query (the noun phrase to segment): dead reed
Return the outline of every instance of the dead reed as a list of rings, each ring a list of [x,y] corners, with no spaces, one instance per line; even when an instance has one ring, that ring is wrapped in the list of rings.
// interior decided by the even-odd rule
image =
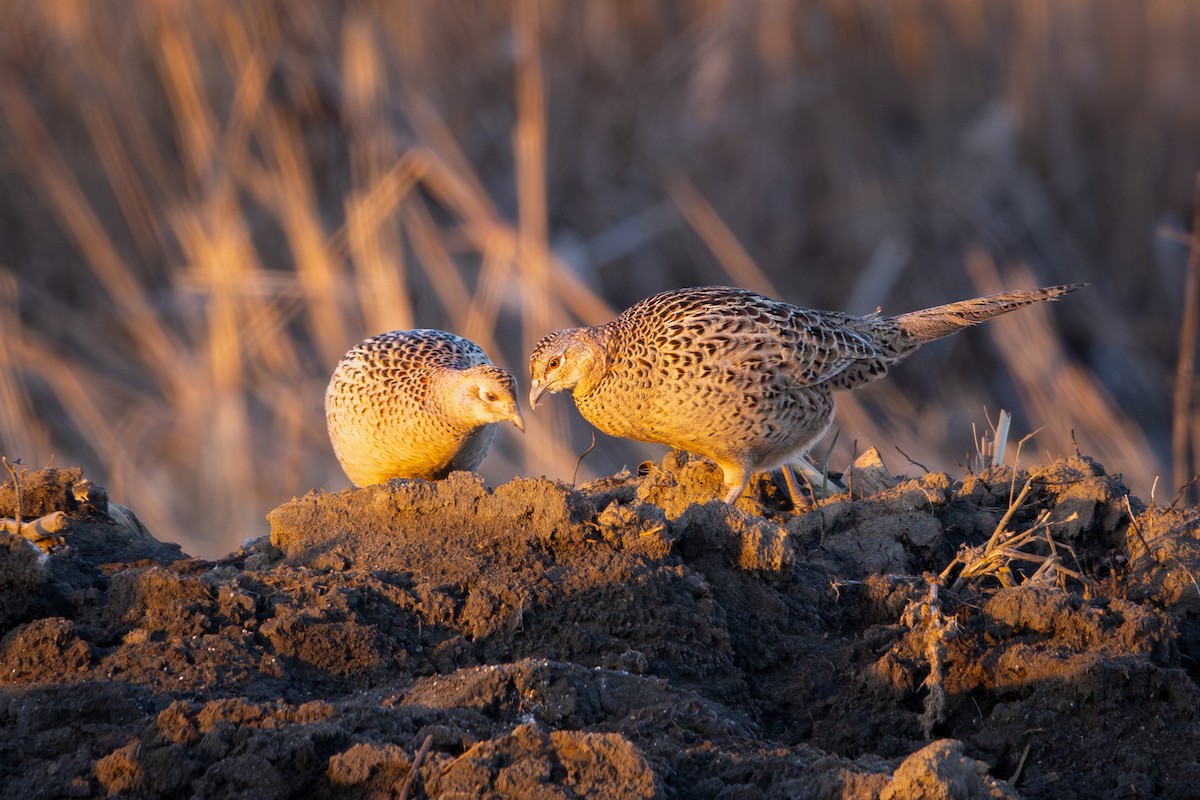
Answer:
[[[418,325],[459,329],[522,377],[530,343],[553,326],[600,322],[643,295],[673,286],[732,281],[814,307],[904,311],[995,287],[1087,280],[1097,288],[928,349],[866,392],[841,398],[835,469],[869,446],[898,446],[933,469],[952,469],[985,405],[1014,409],[1016,430],[1046,426],[1038,445],[1064,453],[1073,429],[1082,447],[1141,489],[1163,470],[1171,436],[1170,383],[1178,345],[1186,253],[1173,242],[1146,236],[1161,225],[1183,230],[1200,150],[1200,87],[1180,77],[1200,73],[1200,11],[1191,2],[1031,4],[922,0],[912,3],[569,3],[541,0],[481,4],[355,3],[132,0],[119,16],[98,4],[17,0],[0,32],[0,451],[29,465],[80,464],[160,535],[211,557],[262,531],[267,509],[309,488],[345,486],[326,442],[320,401],[332,364],[355,341],[379,330]],[[533,414],[524,442],[507,432],[484,468],[494,482],[522,472],[568,479],[589,435],[565,401]],[[658,455],[658,449],[601,438],[580,479]]]
[[[1020,511],[1040,477],[1036,470],[1026,481],[1022,489],[1012,501],[986,543],[976,547],[963,547],[938,577],[938,582],[945,585],[953,575],[949,590],[955,594],[965,587],[985,585],[985,577],[1006,588],[1023,584],[1053,584],[1065,589],[1069,581],[1082,586],[1085,598],[1091,595],[1092,582],[1079,568],[1078,560],[1072,546],[1052,538],[1051,527],[1074,521],[1079,516],[1076,512],[1062,520],[1051,522],[1049,510],[1042,510],[1033,525],[1020,532],[1011,532],[1008,528],[1015,514]],[[1014,565],[1037,565],[1035,567],[1014,568]]]

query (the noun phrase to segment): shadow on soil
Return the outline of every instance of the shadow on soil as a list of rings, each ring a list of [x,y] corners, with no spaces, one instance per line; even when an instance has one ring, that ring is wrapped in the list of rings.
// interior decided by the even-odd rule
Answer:
[[[782,510],[772,486],[734,508],[715,501],[721,476],[712,464],[674,453],[640,477],[620,476],[574,490],[550,481],[519,479],[492,490],[463,472],[437,484],[415,481],[299,498],[271,512],[271,535],[217,562],[199,561],[157,541],[75,469],[30,472],[0,489],[0,515],[27,521],[59,512],[60,532],[36,545],[12,534],[0,535],[0,791],[5,796],[400,797],[409,778],[408,797],[979,798],[1187,797],[1200,792],[1197,656],[1200,646],[1200,527],[1195,509],[1146,508],[1095,463],[1080,456],[1026,473],[999,468],[961,481],[933,473],[865,498],[835,497],[798,516]],[[1027,481],[1030,490],[988,550],[988,541]]]

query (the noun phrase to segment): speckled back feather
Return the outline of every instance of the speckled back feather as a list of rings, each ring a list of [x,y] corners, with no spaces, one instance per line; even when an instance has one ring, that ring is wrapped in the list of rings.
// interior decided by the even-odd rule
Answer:
[[[506,370],[493,366],[482,349],[470,340],[438,329],[396,330],[369,338],[352,348],[339,363],[327,388],[325,404],[328,430],[334,451],[351,481],[360,486],[385,481],[392,477],[441,478],[455,469],[475,470],[489,451],[496,433],[494,424],[483,424],[468,412],[479,412],[478,408],[461,409],[451,393],[456,384],[451,379],[470,377],[481,384],[495,387],[496,394],[509,400],[517,421],[515,380]]]
[[[805,309],[738,288],[704,287],[663,292],[639,302],[605,325],[555,332],[539,342],[530,358],[535,393],[571,389],[581,415],[610,435],[666,444],[710,457],[722,466],[734,498],[752,472],[770,469],[797,457],[825,432],[833,420],[832,390],[853,388],[880,377],[923,343],[1002,313],[1065,293],[1076,287],[1055,287],[1034,292],[1012,292],[895,316],[849,314]]]

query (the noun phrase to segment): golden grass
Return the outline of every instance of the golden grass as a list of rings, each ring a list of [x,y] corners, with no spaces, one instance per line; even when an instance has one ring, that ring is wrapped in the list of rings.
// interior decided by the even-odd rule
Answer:
[[[1053,538],[1050,529],[1054,524],[1065,524],[1078,518],[1077,512],[1058,522],[1050,522],[1050,511],[1043,509],[1032,526],[1021,532],[1008,531],[1008,526],[1014,516],[1021,508],[1041,474],[1034,471],[1011,503],[986,543],[976,547],[963,547],[938,578],[943,585],[954,574],[954,581],[948,589],[955,594],[966,586],[980,584],[986,577],[1007,588],[1023,584],[1054,584],[1065,589],[1069,581],[1082,585],[1085,597],[1091,597],[1092,582],[1081,570],[1073,548]],[[1036,564],[1037,568],[1030,573],[1027,569],[1013,569],[1014,564]],[[1067,565],[1067,554],[1075,569]]]
[[[462,331],[524,380],[528,348],[553,327],[600,323],[640,297],[667,287],[729,281],[815,307],[901,311],[1003,287],[1086,280],[1095,287],[926,349],[882,383],[840,398],[835,468],[870,446],[899,447],[933,469],[955,469],[985,408],[1013,408],[1015,436],[1044,425],[1034,445],[1056,455],[1079,445],[1144,490],[1164,468],[1171,432],[1168,390],[1182,316],[1185,248],[1145,233],[1163,224],[1182,230],[1200,147],[1198,13],[1188,2],[1039,4],[920,0],[910,3],[568,3],[540,0],[477,4],[267,2],[133,0],[120,16],[95,3],[24,1],[9,7],[0,41],[0,452],[30,465],[79,463],[159,534],[211,557],[264,530],[265,511],[307,488],[345,486],[325,437],[321,399],[331,367],[350,345],[379,330],[425,325]],[[506,430],[484,470],[492,482],[523,473],[569,479],[589,435],[566,399],[557,397],[530,417],[525,438]],[[661,449],[603,438],[584,462],[582,480],[661,453]],[[1194,391],[1184,391],[1174,461],[1195,464]]]

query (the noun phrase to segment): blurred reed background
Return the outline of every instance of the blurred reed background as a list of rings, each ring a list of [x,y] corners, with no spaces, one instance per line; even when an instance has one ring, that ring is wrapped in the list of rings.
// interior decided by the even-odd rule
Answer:
[[[317,2],[310,0],[132,0],[119,6],[82,0],[14,0],[5,4],[0,45],[0,451],[30,467],[79,465],[162,536],[210,558],[265,530],[264,512],[306,489],[346,486],[326,439],[321,402],[327,378],[342,352],[368,334],[406,326],[446,327],[476,340],[528,388],[527,354],[534,340],[555,327],[599,323],[644,296],[668,287],[731,282],[816,308],[899,312],[1002,289],[1084,280],[1092,286],[1055,305],[1024,311],[926,348],[869,389],[841,397],[833,468],[875,444],[896,472],[920,472],[893,448],[932,469],[963,472],[989,413],[1012,409],[1014,438],[1044,427],[1022,450],[1026,465],[1079,448],[1124,475],[1137,494],[1171,500],[1200,450],[1191,385],[1181,417],[1172,421],[1173,376],[1180,342],[1194,175],[1200,163],[1200,8],[1192,1],[807,0],[674,2]],[[530,413],[525,438],[507,426],[484,470],[490,482],[539,473],[568,481],[591,436],[566,397]],[[580,480],[659,456],[662,449],[602,437],[581,468]],[[1172,423],[1183,441],[1185,463],[1171,464]]]

